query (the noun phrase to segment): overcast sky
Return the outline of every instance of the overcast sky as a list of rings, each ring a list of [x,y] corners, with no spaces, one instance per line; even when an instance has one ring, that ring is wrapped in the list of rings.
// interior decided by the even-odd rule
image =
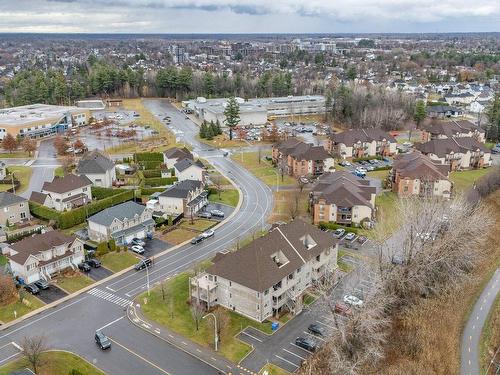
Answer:
[[[14,32],[145,33],[306,33],[376,32],[453,32],[500,31],[500,0],[0,0],[0,32]]]

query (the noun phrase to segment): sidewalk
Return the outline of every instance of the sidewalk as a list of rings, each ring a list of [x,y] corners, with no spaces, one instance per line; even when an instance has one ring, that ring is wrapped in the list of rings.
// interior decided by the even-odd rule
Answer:
[[[132,304],[127,310],[127,317],[133,324],[142,329],[174,346],[213,367],[218,370],[221,374],[236,375],[256,375],[256,373],[235,364],[213,351],[193,342],[161,325],[149,320],[143,315],[139,304]]]

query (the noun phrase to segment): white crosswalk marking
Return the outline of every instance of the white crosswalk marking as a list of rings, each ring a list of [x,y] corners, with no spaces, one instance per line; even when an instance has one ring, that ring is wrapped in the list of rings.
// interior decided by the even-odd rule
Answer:
[[[96,288],[90,289],[87,293],[94,296],[108,301],[109,302],[116,304],[122,307],[129,305],[132,301],[129,300],[115,295],[106,291]]]

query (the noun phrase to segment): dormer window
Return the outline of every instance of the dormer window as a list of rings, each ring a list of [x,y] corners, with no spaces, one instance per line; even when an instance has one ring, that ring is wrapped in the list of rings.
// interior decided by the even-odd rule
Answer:
[[[289,261],[281,250],[277,252],[272,254],[271,257],[271,258],[276,265],[280,268],[288,263]]]
[[[312,237],[308,234],[306,234],[306,235],[300,238],[305,248],[308,250],[316,246],[317,244]]]

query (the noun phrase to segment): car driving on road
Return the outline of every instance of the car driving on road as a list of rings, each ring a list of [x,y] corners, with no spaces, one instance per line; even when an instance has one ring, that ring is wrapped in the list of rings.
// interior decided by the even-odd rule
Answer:
[[[107,336],[105,335],[100,331],[96,331],[95,334],[95,341],[98,346],[103,350],[105,350],[111,348],[111,342]]]
[[[314,352],[316,349],[317,344],[316,343],[313,339],[309,338],[297,337],[295,340],[295,344],[300,347],[309,351]]]
[[[135,270],[138,271],[143,269],[152,265],[152,260],[148,258],[142,260],[134,266]]]
[[[356,307],[360,307],[363,305],[363,301],[357,297],[352,295],[346,295],[343,297],[343,301],[347,304]]]
[[[206,238],[201,235],[197,236],[191,240],[191,244],[197,244],[201,242]]]

